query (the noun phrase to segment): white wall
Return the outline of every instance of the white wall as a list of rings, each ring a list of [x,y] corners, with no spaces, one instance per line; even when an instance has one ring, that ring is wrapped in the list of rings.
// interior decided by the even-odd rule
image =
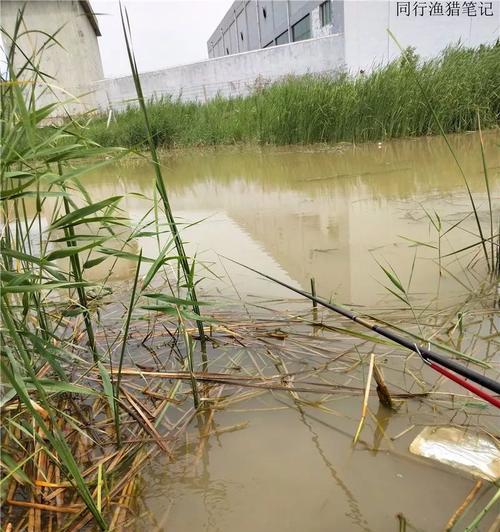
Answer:
[[[418,54],[425,58],[429,58],[435,56],[448,45],[461,41],[465,46],[474,46],[495,41],[500,35],[500,0],[493,0],[493,17],[482,16],[470,17],[461,12],[459,16],[430,16],[426,10],[425,16],[396,16],[397,1],[391,0],[346,0],[344,4],[345,19],[344,20],[346,64],[349,72],[356,74],[361,70],[370,71],[373,66],[393,59],[399,55],[399,49],[386,31],[388,27],[403,47],[414,46]],[[475,2],[479,13],[479,5],[484,2]],[[440,2],[445,8],[447,2]],[[411,1],[410,8],[416,2]],[[464,2],[459,2],[460,8]]]
[[[78,114],[95,108],[101,105],[98,94],[88,94],[94,82],[104,78],[96,34],[79,2],[75,1],[58,1],[32,0],[28,2],[22,1],[10,0],[1,2],[1,24],[11,36],[20,9],[26,4],[24,15],[24,29],[45,31],[49,36],[57,32],[56,39],[62,46],[52,45],[40,56],[40,70],[53,77],[44,84],[37,85],[38,103],[40,107],[58,99],[62,101],[73,100],[64,107],[72,114]],[[18,44],[28,56],[39,50],[48,37],[40,33],[31,32],[20,39]],[[26,60],[17,52],[17,67]],[[8,37],[3,36],[4,46],[9,47]],[[65,111],[61,108],[56,114],[63,116]]]
[[[141,74],[141,80],[145,97],[149,98],[167,95],[186,101],[206,101],[219,94],[225,97],[232,97],[249,94],[259,84],[277,80],[287,75],[301,75],[309,73],[334,73],[344,70],[344,43],[342,34],[305,41],[211,59],[202,62]],[[133,82],[131,76],[102,81],[97,85],[98,89],[104,90],[107,95],[109,105],[118,111],[136,98]]]

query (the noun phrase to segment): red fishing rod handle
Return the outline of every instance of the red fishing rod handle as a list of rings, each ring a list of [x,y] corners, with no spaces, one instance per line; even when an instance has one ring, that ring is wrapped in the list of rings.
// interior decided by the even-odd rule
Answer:
[[[431,368],[440,373],[449,379],[455,382],[491,404],[496,407],[500,409],[500,399],[489,394],[480,388],[462,378],[454,373],[439,365],[429,360],[425,362],[427,362]]]

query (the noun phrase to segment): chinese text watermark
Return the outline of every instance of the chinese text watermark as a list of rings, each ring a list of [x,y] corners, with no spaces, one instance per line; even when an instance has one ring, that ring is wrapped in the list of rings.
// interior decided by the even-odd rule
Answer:
[[[412,1],[398,1],[396,4],[396,12],[397,16],[416,17],[430,16],[435,17],[457,17],[461,16],[472,17],[484,16],[489,17],[494,16],[494,11],[493,2],[481,1]]]

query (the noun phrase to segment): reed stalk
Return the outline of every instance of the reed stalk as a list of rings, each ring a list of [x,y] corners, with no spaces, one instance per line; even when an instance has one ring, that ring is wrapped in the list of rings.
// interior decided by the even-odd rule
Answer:
[[[477,528],[480,523],[490,510],[491,510],[497,506],[498,501],[500,501],[500,487],[486,505],[477,515],[473,520],[464,530],[464,532],[472,532],[477,529]]]
[[[126,349],[133,310],[136,302],[136,295],[142,261],[142,250],[141,248],[139,255],[132,287],[131,295],[123,332],[122,344],[118,364],[118,371],[114,385],[113,405],[114,405],[113,411],[115,422],[115,428],[117,440],[117,445],[121,447],[121,436],[119,412],[119,400],[123,363]]]
[[[170,229],[172,233],[179,258],[179,262],[182,269],[194,313],[201,317],[196,291],[195,285],[187,255],[185,251],[184,245],[173,214],[164,180],[151,126],[149,115],[145,100],[135,57],[132,47],[131,34],[130,26],[126,9],[120,4],[120,10],[122,26],[130,66],[139,104],[147,134],[147,144],[150,151],[151,159],[155,174],[155,184],[163,204],[164,210]],[[196,320],[203,351],[205,348],[205,337],[202,319],[200,317]]]
[[[366,383],[362,406],[362,411],[359,423],[355,434],[353,440],[353,446],[355,446],[359,439],[364,423],[368,409],[368,402],[373,371],[375,356],[373,352],[370,357],[370,360],[368,368],[368,373],[366,379]]]

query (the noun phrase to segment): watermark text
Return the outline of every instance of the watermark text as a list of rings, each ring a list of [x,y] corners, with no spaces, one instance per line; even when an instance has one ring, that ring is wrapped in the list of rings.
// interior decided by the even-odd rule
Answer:
[[[494,16],[494,6],[492,1],[410,1],[398,1],[396,4],[396,14],[399,18],[403,16],[410,17],[421,17],[425,16],[438,17],[483,17],[490,17]]]

